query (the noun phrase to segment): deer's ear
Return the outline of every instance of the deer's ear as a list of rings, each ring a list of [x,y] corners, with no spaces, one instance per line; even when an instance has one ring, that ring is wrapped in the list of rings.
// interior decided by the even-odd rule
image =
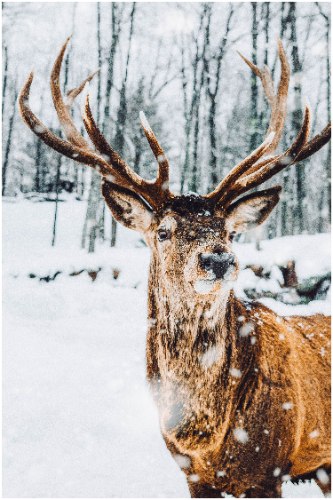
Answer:
[[[241,233],[249,230],[264,222],[278,202],[281,189],[281,186],[277,186],[272,188],[253,193],[242,198],[233,203],[227,210],[226,219],[227,228],[230,232]]]
[[[144,232],[148,229],[151,223],[153,215],[152,211],[137,194],[130,190],[116,185],[110,182],[103,180],[102,185],[102,194],[113,216],[118,222],[131,229]]]

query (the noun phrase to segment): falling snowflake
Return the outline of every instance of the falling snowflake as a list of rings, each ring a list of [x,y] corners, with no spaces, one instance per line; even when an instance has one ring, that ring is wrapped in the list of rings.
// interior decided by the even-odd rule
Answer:
[[[184,455],[178,454],[174,454],[173,457],[179,466],[180,468],[185,469],[190,467],[191,463],[191,461],[189,457]]]
[[[281,471],[282,470],[278,467],[276,467],[273,472],[273,476],[276,477],[278,477],[280,475]]]
[[[193,474],[189,475],[188,479],[192,482],[198,482],[200,480],[200,476],[196,474]]]
[[[226,476],[226,472],[222,470],[221,471],[217,471],[216,474],[217,477],[219,478],[224,477]]]
[[[247,443],[249,439],[248,434],[244,429],[240,428],[235,428],[233,432],[235,439],[239,442],[243,444]]]
[[[330,484],[329,483],[330,479],[328,474],[327,473],[324,469],[321,468],[317,470],[316,475],[319,481],[324,485]]]
[[[200,363],[203,367],[208,368],[210,368],[221,356],[221,349],[215,346],[213,346],[208,349],[200,358]]]
[[[236,378],[241,378],[242,373],[241,370],[240,370],[236,368],[231,368],[230,371],[231,376],[235,377]]]
[[[287,411],[288,410],[292,409],[293,407],[293,403],[291,402],[286,402],[282,404],[282,408]]]
[[[317,429],[313,430],[313,431],[309,433],[309,437],[312,439],[317,438],[320,434],[318,430],[319,429]]]
[[[239,333],[240,337],[246,337],[252,333],[254,329],[254,327],[252,323],[250,322],[245,322],[239,329]]]

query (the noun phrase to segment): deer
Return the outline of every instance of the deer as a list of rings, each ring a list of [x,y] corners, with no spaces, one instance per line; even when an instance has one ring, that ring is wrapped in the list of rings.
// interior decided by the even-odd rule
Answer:
[[[160,427],[166,446],[185,475],[191,496],[209,498],[231,495],[238,497],[281,497],[282,482],[289,479],[296,481],[314,478],[326,495],[330,489],[330,391],[329,318],[321,314],[310,316],[280,316],[259,302],[239,300],[232,289],[239,272],[239,264],[233,246],[233,237],[256,227],[265,221],[279,201],[282,187],[278,186],[252,191],[287,167],[302,162],[319,150],[330,140],[330,124],[310,140],[311,113],[309,107],[305,107],[302,124],[292,144],[283,153],[276,153],[286,119],[290,69],[282,43],[277,41],[281,72],[277,88],[268,67],[261,69],[243,56],[244,61],[261,81],[271,112],[268,128],[263,143],[231,169],[214,190],[205,195],[193,194],[176,195],[170,191],[169,160],[144,115],[140,113],[143,130],[158,164],[156,180],[147,180],[138,175],[119,155],[108,142],[95,121],[87,92],[82,115],[88,139],[78,131],[71,114],[71,106],[93,74],[63,97],[60,85],[61,66],[69,39],[67,39],[56,58],[51,74],[50,84],[53,103],[66,138],[60,138],[44,125],[30,108],[29,97],[34,73],[28,76],[19,96],[19,109],[24,122],[49,147],[66,157],[93,168],[100,174],[102,195],[114,218],[121,224],[142,234],[151,252],[148,299],[148,328],[146,348],[147,380],[158,409]]]

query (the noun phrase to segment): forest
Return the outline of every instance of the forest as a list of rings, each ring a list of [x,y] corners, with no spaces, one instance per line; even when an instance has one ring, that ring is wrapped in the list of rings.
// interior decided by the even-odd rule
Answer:
[[[317,2],[248,3],[188,3],[158,4],[100,3],[83,4],[3,3],[3,168],[3,197],[22,196],[27,199],[54,201],[54,211],[50,225],[53,234],[50,243],[56,245],[58,205],[68,193],[87,204],[79,245],[93,253],[97,242],[107,242],[112,246],[116,245],[117,227],[102,202],[99,176],[88,169],[53,152],[25,128],[20,118],[16,104],[19,91],[31,68],[35,71],[31,100],[33,108],[48,127],[61,136],[50,95],[49,74],[57,54],[68,35],[73,34],[66,56],[62,77],[64,92],[74,88],[91,72],[99,68],[89,88],[96,121],[111,144],[140,175],[149,179],[155,176],[155,164],[139,122],[139,111],[145,112],[171,163],[171,190],[180,193],[192,192],[207,193],[239,161],[260,144],[266,132],[270,111],[260,79],[254,75],[238,55],[238,51],[260,67],[268,66],[277,83],[280,71],[276,39],[282,40],[291,67],[291,77],[286,125],[280,146],[282,152],[298,134],[305,105],[310,104],[313,119],[312,134],[319,132],[330,120],[330,4]],[[283,187],[283,200],[261,234],[260,238],[328,231],[331,213],[330,174],[330,147],[326,146],[314,157],[284,171],[276,179]],[[80,102],[73,109],[75,123],[83,129]],[[56,19],[55,26],[45,34],[44,28],[50,18]]]
[[[148,180],[156,178],[157,164],[141,127],[139,115],[143,110],[170,162],[170,190],[174,193],[206,193],[214,189],[223,177],[265,139],[272,111],[260,78],[254,74],[239,54],[262,69],[268,67],[277,89],[281,67],[277,49],[280,38],[289,62],[291,74],[284,131],[277,152],[284,152],[297,137],[307,104],[313,113],[310,140],[330,122],[330,41],[330,2],[158,2],[3,2],[2,7],[3,35],[2,111],[3,277],[3,497],[18,498],[189,498],[189,492],[184,473],[168,451],[161,435],[159,418],[146,379],[146,334],[152,323],[147,307],[150,252],[141,234],[116,223],[101,196],[101,179],[96,171],[50,149],[23,123],[18,106],[18,96],[31,71],[35,71],[30,94],[31,109],[53,133],[64,138],[53,104],[50,89],[50,75],[55,59],[69,35],[60,81],[64,95],[94,73],[94,77],[75,100],[71,110],[74,123],[88,142],[81,113],[88,92],[95,121],[115,150],[138,173]],[[233,287],[236,298],[247,303],[256,300],[281,316],[329,315],[331,282],[330,255],[330,143],[311,157],[283,170],[264,184],[263,188],[280,184],[283,189],[279,204],[262,226],[236,237],[232,247],[239,262],[239,276]],[[303,498],[324,496],[315,480],[294,484],[283,475],[282,497]],[[329,350],[325,343],[318,354],[326,362]],[[313,429],[314,440],[320,430]]]

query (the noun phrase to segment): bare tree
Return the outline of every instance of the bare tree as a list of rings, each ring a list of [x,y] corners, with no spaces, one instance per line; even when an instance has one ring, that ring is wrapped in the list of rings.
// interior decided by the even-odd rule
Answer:
[[[316,2],[316,5],[322,18],[323,18],[325,26],[325,32],[326,52],[325,56],[326,76],[326,111],[327,119],[330,120],[331,108],[331,81],[330,58],[330,18],[324,11],[320,3]],[[328,212],[328,226],[331,220],[331,150],[330,145],[327,149],[325,165],[324,188],[326,192],[326,201]],[[319,204],[320,220],[319,230],[325,230],[325,215],[323,214],[325,197],[321,195]]]
[[[258,88],[257,79],[255,74],[251,74],[251,87],[250,120],[250,134],[249,149],[252,150],[257,146],[259,141],[258,124]],[[258,54],[258,10],[258,6],[257,2],[251,2],[252,12],[252,27],[251,31],[252,43],[252,60],[254,64],[257,64]]]
[[[99,217],[99,212],[101,207],[100,180],[98,174],[92,171],[86,215],[82,235],[81,247],[85,248],[88,239],[88,252],[92,254],[95,250],[95,242],[98,230],[104,236],[104,217]],[[100,69],[102,62],[101,33],[101,2],[96,2],[96,15],[97,23],[96,27],[97,49],[97,60],[98,66]],[[101,94],[101,73],[99,72],[97,80],[97,121],[100,122]],[[103,229],[100,228],[103,224]]]
[[[292,129],[296,132],[299,128],[302,122],[302,89],[301,82],[302,64],[300,59],[298,43],[298,37],[296,15],[296,2],[290,2],[289,5],[288,19],[290,27],[290,39],[292,46],[292,66],[291,64],[294,86],[293,84],[294,107],[292,114]],[[298,232],[302,233],[306,229],[305,213],[306,209],[304,203],[306,194],[304,185],[305,179],[304,169],[296,169],[296,202],[294,206],[294,215],[293,219]]]
[[[217,132],[216,128],[217,98],[221,83],[221,68],[226,49],[229,34],[231,27],[231,22],[234,12],[234,6],[231,2],[229,5],[229,10],[226,22],[224,34],[221,38],[217,51],[213,50],[206,50],[206,55],[204,59],[206,82],[206,92],[209,103],[208,118],[208,126],[209,130],[208,134],[209,142],[209,154],[210,178],[209,187],[216,185],[218,181],[217,162],[218,158],[217,153]],[[205,36],[207,47],[210,48],[210,22],[208,22]],[[210,4],[210,9],[212,9],[212,4]]]
[[[18,95],[17,87],[15,81],[14,88],[12,93],[11,112],[9,118],[8,130],[8,134],[6,143],[3,163],[2,170],[2,195],[4,196],[6,192],[8,168],[11,150],[15,122],[14,121],[16,113],[16,103]]]
[[[6,95],[8,76],[8,49],[6,45],[4,45],[3,50],[4,53],[3,58],[3,76],[2,95],[2,116],[4,113],[5,101]]]
[[[126,95],[127,89],[128,76],[130,60],[135,17],[136,5],[133,1],[130,17],[130,25],[128,41],[128,48],[125,67],[125,71],[120,90],[120,99],[117,116],[116,124],[116,128],[114,140],[115,149],[122,155],[124,150],[125,138],[125,129],[127,117],[127,99]],[[111,236],[111,247],[116,246],[117,230],[117,221],[112,217]]]
[[[197,32],[192,35],[192,40],[194,47],[194,55],[192,56],[190,51],[189,64],[190,70],[186,72],[184,37],[182,41],[181,58],[181,73],[182,83],[186,141],[185,146],[185,156],[181,176],[181,192],[183,192],[186,182],[190,191],[197,191],[198,187],[198,142],[200,118],[200,107],[201,99],[205,78],[205,71],[203,62],[207,45],[207,35],[205,38],[205,33],[209,28],[209,21],[211,14],[211,8],[209,4],[203,4],[200,10],[200,15],[198,28]],[[188,78],[192,80],[192,85],[188,85]]]

